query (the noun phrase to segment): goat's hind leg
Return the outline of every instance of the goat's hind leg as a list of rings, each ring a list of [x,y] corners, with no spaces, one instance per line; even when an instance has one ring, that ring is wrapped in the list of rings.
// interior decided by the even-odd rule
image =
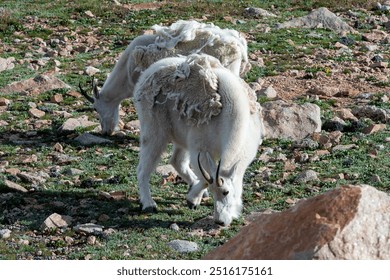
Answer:
[[[151,173],[154,171],[160,159],[162,153],[165,149],[167,145],[167,141],[164,140],[164,137],[157,137],[155,135],[148,137],[141,137],[141,146],[139,162],[137,169],[137,176],[139,188],[140,202],[142,207],[142,211],[147,212],[153,212],[157,210],[157,205],[153,199],[151,195],[149,182],[150,182]]]

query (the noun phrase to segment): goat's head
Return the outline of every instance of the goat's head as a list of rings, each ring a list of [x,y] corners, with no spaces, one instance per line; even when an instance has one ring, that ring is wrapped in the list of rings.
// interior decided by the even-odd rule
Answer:
[[[101,126],[101,133],[104,134],[111,135],[115,130],[118,124],[119,120],[119,105],[114,102],[110,102],[105,100],[102,96],[101,91],[100,93],[93,79],[92,82],[92,86],[93,96],[88,95],[88,93],[82,88],[80,84],[79,85],[80,92],[87,100],[93,104],[93,107],[98,114]]]
[[[214,219],[216,223],[226,226],[230,225],[233,219],[239,218],[242,208],[242,202],[241,198],[242,190],[242,178],[237,173],[238,162],[233,165],[229,170],[225,170],[221,169],[221,159],[217,166],[208,153],[207,152],[208,164],[210,168],[210,173],[207,172],[202,166],[200,160],[200,152],[198,155],[198,166],[204,178],[207,182],[212,193],[214,201]],[[215,174],[214,178],[210,174]]]

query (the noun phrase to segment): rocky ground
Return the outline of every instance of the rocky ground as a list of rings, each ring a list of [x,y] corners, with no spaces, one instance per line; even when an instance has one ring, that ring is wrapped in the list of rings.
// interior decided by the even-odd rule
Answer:
[[[234,225],[231,232],[214,225],[208,216],[212,203],[206,200],[206,206],[194,215],[175,200],[184,200],[185,186],[179,195],[171,186],[181,183],[172,170],[161,170],[164,179],[154,179],[164,191],[157,194],[166,205],[163,211],[167,216],[146,216],[139,213],[134,174],[137,161],[139,126],[132,101],[122,103],[120,131],[112,137],[101,137],[96,115],[78,91],[78,82],[87,85],[93,75],[103,81],[129,40],[125,31],[114,39],[103,25],[105,18],[86,9],[72,15],[67,24],[53,26],[50,18],[27,15],[20,23],[24,27],[3,38],[0,47],[0,236],[0,258],[37,259],[98,258],[196,258],[225,241],[247,221]],[[248,191],[244,196],[245,215],[268,208],[281,210],[293,205],[300,199],[346,183],[370,184],[389,193],[390,103],[390,22],[387,2],[372,9],[352,8],[333,15],[328,9],[319,14],[304,12],[305,17],[286,17],[276,8],[267,12],[257,8],[246,9],[239,15],[224,15],[224,23],[243,32],[249,42],[249,56],[252,68],[245,78],[256,92],[264,108],[264,115],[269,131],[269,138],[259,150],[259,156],[244,178]],[[130,11],[160,11],[164,4],[125,5],[114,1],[115,11],[122,15]],[[12,17],[12,12],[0,6],[2,23]],[[212,21],[213,17],[205,14],[201,20]],[[80,24],[80,17],[86,18],[88,26]],[[119,164],[130,166],[130,170],[123,171]],[[156,225],[161,229],[155,232],[147,230]],[[138,33],[146,32],[147,28],[138,27]],[[335,22],[336,26],[323,26],[328,22]],[[167,246],[177,251],[166,251]],[[191,252],[184,257],[181,252]]]

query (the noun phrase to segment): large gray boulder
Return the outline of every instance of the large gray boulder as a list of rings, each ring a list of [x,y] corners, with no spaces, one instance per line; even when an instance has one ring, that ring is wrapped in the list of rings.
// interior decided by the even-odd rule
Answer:
[[[311,12],[306,16],[295,18],[285,22],[278,25],[277,28],[323,28],[332,30],[338,33],[348,32],[355,33],[356,31],[339,17],[337,16],[326,8],[322,7]]]
[[[321,259],[348,259],[352,260],[363,259],[390,259],[390,196],[367,185],[352,186],[348,185],[327,192],[312,198],[298,202],[295,206],[286,211],[260,215],[228,242],[206,255],[204,259]]]
[[[299,104],[292,103],[280,100],[276,101],[267,102],[262,105],[263,109],[263,119],[266,132],[265,137],[269,139],[282,138],[284,139],[299,140],[303,139],[314,132],[320,132],[322,123],[321,121],[320,108],[316,105],[311,103]]]

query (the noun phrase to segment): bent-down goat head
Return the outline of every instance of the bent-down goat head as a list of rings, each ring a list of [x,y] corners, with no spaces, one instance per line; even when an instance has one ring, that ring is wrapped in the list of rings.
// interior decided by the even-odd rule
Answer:
[[[121,101],[125,99],[133,96],[134,87],[137,82],[140,75],[145,70],[153,63],[163,58],[181,55],[189,55],[195,53],[205,53],[215,57],[226,67],[238,76],[243,74],[247,71],[249,66],[247,54],[247,42],[237,31],[229,29],[222,29],[212,24],[201,23],[194,21],[182,21],[182,20],[165,27],[156,25],[152,27],[155,33],[150,35],[142,35],[135,38],[128,46],[119,58],[112,71],[106,80],[100,92],[98,92],[96,87],[93,87],[94,96],[92,97],[87,94],[83,94],[93,105],[99,116],[103,134],[112,134],[117,128],[119,121],[119,111]]]

